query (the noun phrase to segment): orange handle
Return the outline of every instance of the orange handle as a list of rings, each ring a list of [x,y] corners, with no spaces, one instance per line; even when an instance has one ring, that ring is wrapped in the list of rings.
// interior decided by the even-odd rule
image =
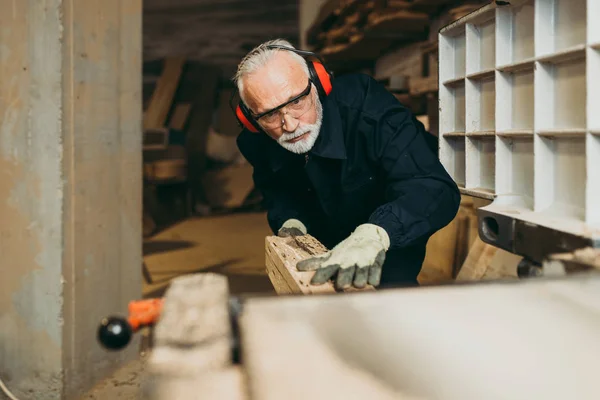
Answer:
[[[128,308],[129,313],[128,322],[135,333],[141,327],[155,324],[159,318],[162,310],[163,302],[162,297],[157,299],[149,299],[130,302]]]

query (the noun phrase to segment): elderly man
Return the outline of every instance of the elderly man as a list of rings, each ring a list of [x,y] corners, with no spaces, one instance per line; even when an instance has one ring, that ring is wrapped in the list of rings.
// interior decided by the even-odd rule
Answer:
[[[331,250],[324,255],[297,263],[298,270],[315,270],[311,284],[321,284],[333,278],[338,289],[369,284],[382,287],[415,285],[425,254],[427,241],[432,234],[449,223],[456,214],[460,200],[459,190],[437,158],[437,139],[426,131],[421,123],[395,97],[368,75],[350,74],[333,79],[324,69],[321,63],[311,61],[286,41],[278,39],[264,43],[248,53],[240,63],[235,78],[241,101],[236,111],[237,117],[245,127],[238,138],[238,148],[253,167],[255,185],[262,192],[271,229],[281,236],[311,234]]]

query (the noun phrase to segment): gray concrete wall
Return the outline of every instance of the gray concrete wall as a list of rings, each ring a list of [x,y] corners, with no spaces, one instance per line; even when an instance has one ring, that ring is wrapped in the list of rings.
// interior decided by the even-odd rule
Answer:
[[[299,23],[300,45],[302,49],[311,49],[307,46],[306,39],[306,33],[318,15],[322,4],[326,2],[326,0],[299,0]]]
[[[101,317],[111,313],[124,313],[129,300],[141,295],[141,0],[118,1],[71,0],[17,1],[0,0],[0,112],[0,313],[0,377],[17,396],[28,399],[72,399],[136,353],[135,346],[120,354],[107,353],[96,344],[95,330]]]

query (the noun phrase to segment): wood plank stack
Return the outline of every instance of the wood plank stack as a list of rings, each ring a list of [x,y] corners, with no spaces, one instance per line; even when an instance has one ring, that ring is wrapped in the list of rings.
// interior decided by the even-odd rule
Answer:
[[[245,205],[246,199],[254,189],[250,167],[237,149],[236,138],[240,130],[225,98],[229,99],[231,88],[223,88],[220,68],[188,61],[181,56],[145,63],[144,68],[144,143],[143,166],[145,187],[144,194],[144,236],[149,236],[161,227],[197,212],[204,214],[214,209],[227,211]]]
[[[307,32],[307,43],[322,55],[329,63],[336,64],[336,62],[346,63],[350,61],[372,60],[391,47],[418,41],[424,41],[428,37],[431,18],[446,6],[453,2],[449,0],[428,1],[420,0],[409,1],[389,0],[369,0],[365,1],[351,0],[329,0],[322,5],[319,15]]]

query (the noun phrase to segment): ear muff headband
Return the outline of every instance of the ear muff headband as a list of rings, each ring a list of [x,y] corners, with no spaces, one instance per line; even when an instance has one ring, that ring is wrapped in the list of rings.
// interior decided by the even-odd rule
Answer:
[[[316,58],[319,61],[311,61],[305,60],[308,67],[311,82],[316,86],[319,96],[322,97],[329,95],[332,89],[332,81],[333,73],[327,70],[322,59],[316,54],[311,52],[294,49],[286,46],[272,45],[266,47],[270,49],[280,49],[290,51],[303,56]],[[255,121],[247,107],[240,101],[234,112],[237,119],[241,126],[257,134],[261,129],[257,121]],[[233,92],[230,100],[230,107],[233,97]]]

